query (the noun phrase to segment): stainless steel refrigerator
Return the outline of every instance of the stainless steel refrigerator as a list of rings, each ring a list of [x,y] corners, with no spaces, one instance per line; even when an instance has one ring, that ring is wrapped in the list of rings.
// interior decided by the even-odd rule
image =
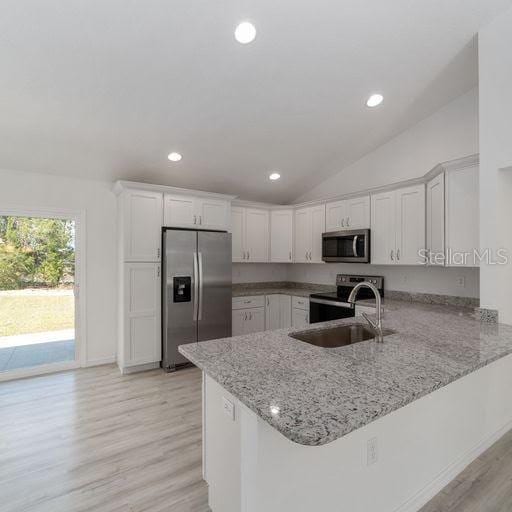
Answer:
[[[177,347],[183,344],[192,343],[231,336],[231,313],[232,305],[231,234],[224,232],[164,228],[163,236],[162,309],[162,328],[163,352],[162,367],[168,371],[173,371],[183,365],[187,364],[187,360],[179,353]]]

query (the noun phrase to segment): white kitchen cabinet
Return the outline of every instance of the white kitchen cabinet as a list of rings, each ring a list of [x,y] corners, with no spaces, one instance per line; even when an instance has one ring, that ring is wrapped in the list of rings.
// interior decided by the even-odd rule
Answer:
[[[331,202],[326,204],[326,231],[337,231],[347,229],[367,229],[370,225],[370,197],[367,195],[339,201]]]
[[[421,253],[425,247],[425,189],[424,184],[374,194],[371,199],[371,263],[376,264],[391,264],[414,265],[422,263]]]
[[[164,199],[164,225],[167,227],[176,227],[187,228],[229,230],[229,201],[213,198],[182,195],[180,194],[165,194]]]
[[[425,185],[419,185],[396,190],[397,208],[397,220],[396,224],[397,228],[395,263],[405,265],[415,265],[423,263],[422,255],[425,248]]]
[[[479,170],[477,164],[469,167],[447,170],[445,177],[445,191],[446,207],[445,218],[447,262],[447,266],[469,266],[474,267],[479,266],[478,258],[474,258],[474,251],[479,249],[480,245],[479,240]]]
[[[293,210],[289,209],[290,210],[273,210],[270,214],[270,262],[285,262],[289,263],[293,261]]]
[[[122,195],[120,201],[122,212],[120,219],[123,252],[122,260],[126,262],[138,261],[143,262],[160,262],[161,252],[162,205],[162,194],[157,192],[130,190],[125,190]]]
[[[296,308],[292,308],[292,327],[296,328],[297,327],[303,327],[309,324],[309,311],[307,311],[303,309]]]
[[[295,211],[295,262],[306,263],[322,263],[322,235],[325,231],[325,205],[317,205],[317,206],[302,208]]]
[[[129,367],[151,363],[158,363],[161,359],[161,337],[160,306],[161,302],[160,285],[160,263],[125,263],[124,268],[123,284],[124,300],[124,322],[122,328],[119,361],[121,369]]]
[[[396,230],[395,226],[396,222],[395,191],[387,191],[371,195],[371,260],[372,264],[387,264],[394,263],[394,254],[396,251]]]
[[[280,299],[281,295],[278,294],[266,295],[265,330],[273,330],[281,328],[281,314]]]
[[[255,308],[251,308],[235,310],[232,311],[232,335],[235,336],[265,331],[265,307],[257,307]]]
[[[427,251],[426,258],[429,264],[436,265],[445,265],[445,190],[444,173],[441,173],[428,182],[426,186],[426,247]]]
[[[272,330],[291,327],[291,296],[282,294],[266,295],[266,307],[265,316],[266,330]]]
[[[234,207],[231,210],[232,244],[232,262],[268,262],[269,258],[269,214],[268,210],[252,208]]]

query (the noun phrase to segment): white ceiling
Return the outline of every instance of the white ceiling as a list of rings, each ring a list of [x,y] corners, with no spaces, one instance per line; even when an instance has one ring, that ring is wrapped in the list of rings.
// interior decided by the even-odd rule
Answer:
[[[1,0],[0,15],[0,167],[104,179],[131,179],[236,194],[248,199],[281,202],[292,200],[326,177],[329,162],[350,163],[477,84],[476,44],[474,37],[479,28],[511,4],[511,0],[65,0]],[[237,22],[246,19],[253,21],[259,31],[254,44],[238,45],[232,35]],[[365,99],[374,90],[385,94],[385,103],[373,111],[364,106]],[[165,158],[172,149],[184,153],[180,164],[172,164]],[[277,169],[283,176],[279,182],[268,182],[267,175]]]

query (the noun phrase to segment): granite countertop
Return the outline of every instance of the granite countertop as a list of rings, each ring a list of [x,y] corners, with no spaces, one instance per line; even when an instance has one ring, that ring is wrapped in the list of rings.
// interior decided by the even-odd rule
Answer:
[[[512,352],[512,326],[476,321],[472,309],[452,306],[430,305],[390,300],[386,300],[383,322],[385,328],[395,331],[380,343],[370,340],[339,348],[320,348],[291,338],[288,334],[301,329],[285,329],[179,346],[179,351],[255,413],[293,442],[314,446],[327,444],[363,426]],[[302,331],[357,321],[353,318],[307,326]]]
[[[234,284],[232,287],[232,296],[235,297],[261,295],[283,294],[304,297],[309,297],[310,294],[315,293],[321,293],[336,292],[336,286],[289,282],[265,282],[263,283],[248,283]]]

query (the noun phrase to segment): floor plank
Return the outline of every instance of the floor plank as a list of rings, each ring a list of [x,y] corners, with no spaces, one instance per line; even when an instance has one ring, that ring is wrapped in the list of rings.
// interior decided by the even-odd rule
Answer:
[[[132,375],[122,376],[114,365],[0,383],[0,512],[115,512],[119,511],[140,512],[207,512],[207,489],[201,475],[201,373],[196,369],[187,369],[170,375],[159,370]]]
[[[0,512],[208,512],[206,486],[201,476],[201,374],[195,367],[172,374],[166,374],[159,370],[124,376],[112,365],[0,383]],[[423,508],[420,512],[512,512],[512,431],[496,443]]]

